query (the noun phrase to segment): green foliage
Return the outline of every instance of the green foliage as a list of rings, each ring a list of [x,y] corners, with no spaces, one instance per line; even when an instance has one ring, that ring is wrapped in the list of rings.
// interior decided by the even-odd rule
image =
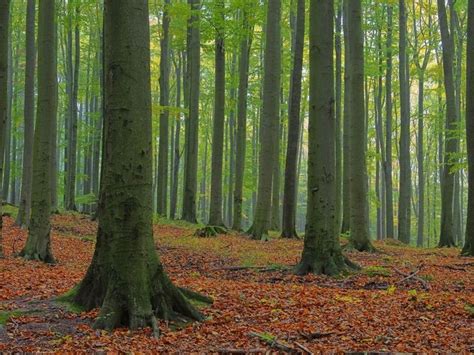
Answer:
[[[378,276],[386,277],[390,277],[392,273],[386,268],[382,266],[369,266],[363,270],[363,273],[371,277]]]

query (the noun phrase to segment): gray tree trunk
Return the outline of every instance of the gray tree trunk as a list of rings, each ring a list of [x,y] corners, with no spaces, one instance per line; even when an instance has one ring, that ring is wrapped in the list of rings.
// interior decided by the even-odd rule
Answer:
[[[28,237],[25,246],[20,254],[23,258],[38,260],[49,263],[55,263],[51,250],[50,236],[51,228],[50,220],[51,204],[51,153],[52,133],[57,112],[57,74],[56,51],[56,11],[55,0],[43,0],[39,3],[38,40],[38,93],[35,132],[34,138],[32,199],[31,214]]]

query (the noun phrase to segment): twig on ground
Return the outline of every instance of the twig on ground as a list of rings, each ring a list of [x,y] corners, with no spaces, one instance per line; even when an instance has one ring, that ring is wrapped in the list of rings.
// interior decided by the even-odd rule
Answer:
[[[268,336],[264,334],[260,334],[255,332],[250,332],[249,335],[258,338],[271,347],[274,348],[287,352],[292,353],[294,353],[296,350],[290,346],[285,344],[281,342],[275,337]]]
[[[313,355],[313,351],[312,353],[308,348],[297,342],[293,343],[299,348],[305,352],[306,353],[310,355]]]
[[[417,276],[416,275],[420,272],[424,265],[422,263],[416,270],[412,272],[407,274],[407,273],[401,271],[394,267],[394,271],[403,276],[405,278],[400,281],[396,284],[400,284],[410,279],[412,279],[418,281],[426,291],[427,290],[431,289],[427,281]]]
[[[228,348],[230,349],[221,349],[217,350],[217,353],[220,354],[241,354],[243,355],[251,353],[265,353],[266,351],[267,350],[258,348],[252,349],[246,349],[248,350],[242,349],[232,349]]]

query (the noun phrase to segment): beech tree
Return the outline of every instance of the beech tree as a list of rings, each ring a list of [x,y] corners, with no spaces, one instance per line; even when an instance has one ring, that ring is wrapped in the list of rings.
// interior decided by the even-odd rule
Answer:
[[[52,132],[57,112],[57,73],[56,50],[56,9],[55,0],[41,0],[39,4],[38,23],[38,93],[36,119],[33,152],[33,175],[31,215],[27,241],[20,255],[26,259],[31,259],[51,263],[55,262],[51,249],[51,226],[50,222],[51,204],[51,158]]]
[[[99,224],[95,253],[90,266],[74,297],[74,301],[88,309],[100,307],[100,312],[94,327],[108,329],[124,326],[134,329],[151,325],[158,332],[155,317],[169,320],[181,315],[199,321],[203,317],[189,302],[184,295],[193,296],[192,292],[175,287],[166,274],[155,250],[152,228],[152,150],[149,23],[148,1],[144,0],[105,0],[104,5],[104,26],[105,114],[104,118],[105,146],[99,209]]]

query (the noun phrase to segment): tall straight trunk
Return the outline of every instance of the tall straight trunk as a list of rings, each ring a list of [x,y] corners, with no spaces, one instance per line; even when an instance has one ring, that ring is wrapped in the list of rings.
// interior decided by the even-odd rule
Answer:
[[[3,160],[4,164],[3,181],[3,188],[2,190],[3,200],[9,202],[9,196],[11,169],[11,139],[13,134],[12,129],[12,113],[13,91],[14,82],[13,78],[14,64],[13,59],[11,31],[10,30],[8,44],[9,42],[8,53],[8,64],[7,79],[8,83],[7,96],[7,119],[5,135],[5,144]],[[15,65],[17,62],[15,60]]]
[[[336,149],[335,145],[334,74],[333,49],[334,29],[334,0],[311,0],[310,15],[310,102],[308,134],[308,153],[307,220],[304,244],[301,260],[296,269],[297,274],[314,273],[332,275],[337,274],[346,268],[347,264],[341,250],[334,221],[336,217],[336,168],[335,159]]]
[[[386,210],[386,218],[387,238],[395,238],[394,227],[393,194],[392,167],[392,109],[393,105],[392,92],[392,70],[393,66],[392,61],[392,49],[393,27],[393,6],[387,6],[387,32],[386,49],[386,65],[385,88],[386,102],[385,133],[385,161],[384,168],[385,188]]]
[[[350,76],[350,133],[349,137],[350,155],[350,232],[350,245],[354,248],[360,251],[369,251],[373,250],[369,235],[367,180],[366,151],[366,123],[364,97],[364,49],[362,25],[362,17],[361,0],[348,0],[346,4],[348,19],[348,56]]]
[[[461,254],[468,256],[474,256],[474,0],[469,0],[468,5],[467,43],[466,72],[466,126],[468,173],[468,194],[467,213],[465,237],[465,243]]]
[[[350,230],[350,205],[351,201],[350,190],[350,113],[350,98],[351,80],[349,67],[350,65],[349,59],[348,22],[348,0],[344,0],[343,5],[343,20],[344,42],[344,95],[343,99],[344,103],[343,120],[343,181],[342,204],[343,202],[342,213],[342,220],[341,233],[348,233]]]
[[[268,230],[270,226],[272,194],[272,180],[273,170],[275,163],[275,134],[276,130],[274,126],[279,125],[280,119],[279,105],[281,65],[281,41],[280,37],[281,33],[280,19],[281,15],[281,3],[278,1],[269,1],[267,4],[267,20],[266,18],[264,69],[262,115],[261,114],[260,131],[259,168],[258,176],[257,199],[254,214],[254,220],[252,225],[248,232],[254,239],[266,239],[268,235]]]
[[[439,247],[448,247],[455,246],[453,212],[454,186],[454,175],[453,170],[455,162],[450,156],[457,151],[457,140],[449,137],[456,128],[457,118],[453,72],[453,56],[454,46],[452,34],[449,33],[446,9],[444,0],[438,0],[438,15],[439,19],[442,43],[443,70],[444,74],[444,81],[446,100],[446,119],[445,142],[442,185],[441,220],[441,225]]]
[[[228,123],[229,135],[229,144],[230,148],[228,156],[228,175],[227,190],[226,217],[227,223],[230,227],[232,224],[233,211],[234,205],[233,196],[235,173],[236,147],[236,121],[235,123],[236,108],[235,101],[236,103],[237,87],[233,84],[236,72],[237,64],[237,56],[235,52],[232,55],[232,60],[230,72],[232,79],[232,85],[229,91],[230,100],[232,104],[230,108]]]
[[[222,189],[223,155],[224,122],[225,120],[225,61],[224,38],[224,15],[225,9],[223,0],[216,0],[215,6],[216,16],[215,58],[215,80],[213,129],[211,171],[211,190],[209,216],[209,220],[208,224],[214,226],[220,226],[224,225],[222,214]]]
[[[194,319],[202,319],[201,314],[188,302],[183,294],[171,281],[165,272],[154,247],[152,228],[153,199],[152,190],[152,146],[149,33],[148,1],[130,0],[126,1],[106,0],[104,4],[105,70],[105,95],[104,138],[106,139],[99,208],[99,224],[96,248],[92,262],[74,297],[74,301],[88,309],[101,307],[95,327],[109,329],[124,326],[133,329],[150,325],[158,333],[155,316],[165,319],[175,318],[179,314]]]
[[[282,237],[287,238],[297,237],[296,226],[297,194],[297,179],[298,149],[300,142],[300,120],[302,80],[303,57],[305,24],[305,0],[298,0],[297,5],[297,9],[293,58],[293,66],[290,85],[290,97],[288,111],[288,133],[285,172],[283,203],[282,230]]]
[[[3,162],[5,143],[5,134],[7,115],[8,81],[8,69],[9,63],[8,59],[9,37],[10,4],[10,0],[0,0],[0,182],[3,175]],[[3,199],[0,199],[0,258],[4,256],[3,251],[3,218],[2,209]]]
[[[400,105],[400,137],[399,154],[400,166],[399,189],[398,226],[398,239],[404,243],[409,244],[410,240],[411,210],[411,205],[410,201],[411,195],[411,174],[410,151],[410,96],[407,45],[407,20],[405,0],[399,0],[399,61]]]
[[[189,112],[186,118],[185,130],[186,130],[184,179],[182,219],[192,223],[197,223],[196,210],[197,187],[198,139],[199,115],[200,59],[200,35],[199,22],[200,0],[187,0],[193,12],[188,22],[187,47],[187,63],[188,67],[187,71],[188,81],[187,87],[188,93],[188,104]]]
[[[50,245],[50,239],[51,226],[50,222],[51,202],[51,148],[52,132],[57,112],[57,74],[56,51],[56,19],[55,0],[42,0],[39,4],[38,41],[38,95],[33,152],[33,176],[31,216],[27,241],[20,255],[27,259],[34,259],[49,263],[54,263]]]
[[[68,70],[71,82],[69,94],[69,109],[67,145],[67,164],[65,192],[65,208],[68,210],[76,210],[75,196],[76,192],[77,156],[78,113],[78,92],[79,76],[80,52],[79,5],[76,5],[75,14],[74,37],[74,64],[72,61],[73,50],[72,28],[68,29]],[[72,26],[72,14],[70,14],[69,26]]]
[[[23,161],[22,176],[21,195],[19,209],[16,221],[16,224],[23,227],[28,226],[31,213],[31,198],[32,176],[34,128],[34,110],[35,106],[34,101],[35,79],[36,52],[35,39],[35,0],[28,0],[27,4],[26,27],[26,42],[25,65],[25,82],[24,105],[24,116]]]
[[[270,225],[269,228],[276,231],[280,228],[281,224],[280,219],[280,156],[281,142],[282,124],[281,120],[283,117],[284,112],[280,109],[280,120],[274,127],[274,146],[274,162],[272,178],[272,188]],[[283,106],[283,91],[280,87],[280,108]]]
[[[176,215],[177,203],[179,176],[180,156],[181,158],[180,149],[180,142],[181,120],[181,94],[182,72],[182,64],[181,55],[182,54],[178,53],[178,58],[177,63],[175,62],[176,90],[176,107],[179,109],[176,119],[175,125],[174,140],[173,163],[172,180],[173,182],[171,187],[170,196],[170,218],[175,219]]]
[[[169,59],[170,55],[169,40],[169,33],[170,19],[168,9],[170,5],[170,0],[165,0],[162,23],[161,53],[160,58],[160,77],[159,81],[160,89],[160,107],[161,105],[159,132],[159,143],[157,177],[157,213],[165,217],[167,213],[167,194],[168,188],[167,183],[168,179],[169,131],[169,82],[170,68]]]
[[[335,221],[336,229],[336,234],[339,236],[341,232],[342,214],[342,173],[343,175],[342,166],[343,159],[342,148],[342,3],[338,2],[335,20],[335,99],[335,122],[336,166],[336,217]]]
[[[243,192],[243,185],[245,168],[246,146],[247,116],[248,73],[249,71],[249,60],[253,27],[248,25],[248,14],[244,9],[243,14],[243,23],[242,25],[244,33],[240,43],[239,72],[239,86],[238,91],[237,114],[236,148],[235,169],[235,183],[233,197],[234,202],[233,207],[233,220],[232,229],[239,231],[242,229],[242,214]]]

